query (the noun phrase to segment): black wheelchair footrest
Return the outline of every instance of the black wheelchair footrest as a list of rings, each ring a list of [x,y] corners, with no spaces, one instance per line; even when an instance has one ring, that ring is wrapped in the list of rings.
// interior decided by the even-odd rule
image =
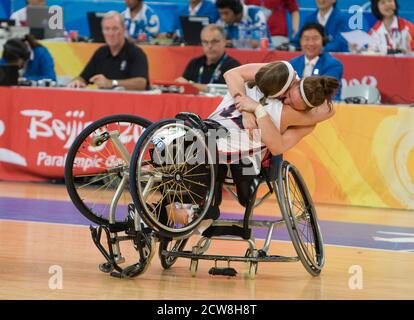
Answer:
[[[237,271],[233,268],[232,267],[220,268],[216,267],[212,267],[209,271],[209,274],[214,275],[220,275],[233,277],[237,275]]]

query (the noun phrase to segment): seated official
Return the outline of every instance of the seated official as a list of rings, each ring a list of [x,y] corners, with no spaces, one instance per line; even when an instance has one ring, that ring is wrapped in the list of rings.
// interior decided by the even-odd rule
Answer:
[[[202,91],[207,90],[207,84],[226,84],[222,74],[229,70],[240,65],[240,62],[231,57],[225,52],[226,42],[225,36],[223,28],[217,25],[211,24],[205,27],[204,27],[201,33],[201,41],[204,53],[203,56],[192,59],[187,66],[182,77],[180,77],[175,81],[182,82],[189,82]]]
[[[373,41],[368,47],[368,51],[377,53],[386,54],[402,53],[406,54],[414,51],[414,24],[398,16],[398,0],[371,0],[371,10],[373,14],[378,20],[378,21],[369,32]]]
[[[135,41],[140,41],[145,42],[157,37],[159,32],[160,24],[159,17],[155,13],[153,9],[151,8],[141,0],[125,0],[128,7],[123,13],[122,11],[122,16],[124,17],[127,37]]]
[[[23,78],[27,80],[40,80],[47,79],[56,81],[56,74],[54,68],[54,62],[52,57],[47,48],[43,47],[40,43],[37,42],[33,36],[28,35],[23,39],[14,38],[8,40],[4,45],[2,58],[0,61],[1,64],[16,64],[22,71]]]
[[[330,0],[324,1],[320,0],[316,0],[316,5],[318,9],[306,16],[304,20],[304,25],[311,23],[320,23],[325,29],[326,35],[327,33],[328,40],[325,46],[325,51],[330,52],[349,52],[348,44],[344,37],[341,34],[341,32],[346,32],[350,31],[348,22],[349,20],[347,15],[336,8],[336,0]]]
[[[343,74],[343,63],[328,53],[324,51],[325,40],[326,38],[323,26],[317,23],[310,23],[305,25],[300,32],[300,43],[303,54],[291,60],[290,62],[300,78],[311,76],[331,76],[337,79],[340,84]],[[337,91],[336,100],[340,100],[340,90]]]
[[[270,46],[271,44],[271,40],[269,31],[267,26],[266,17],[263,10],[257,6],[245,6],[241,0],[216,0],[216,5],[218,9],[220,17],[217,23],[218,24],[224,27],[226,37],[229,43],[228,44],[234,47],[243,48],[255,48],[259,47],[261,38],[267,38]]]
[[[131,90],[145,90],[149,88],[148,65],[147,58],[144,52],[134,44],[128,41],[125,37],[125,26],[123,18],[118,12],[110,11],[102,18],[102,29],[106,44],[98,49],[96,51],[80,75],[80,76],[71,81],[68,86],[74,88],[81,88],[85,87],[89,84],[95,84],[98,88],[105,89],[120,87]]]

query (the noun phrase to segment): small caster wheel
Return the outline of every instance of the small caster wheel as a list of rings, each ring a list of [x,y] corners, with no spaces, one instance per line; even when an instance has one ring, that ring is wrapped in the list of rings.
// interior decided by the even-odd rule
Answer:
[[[249,269],[248,274],[250,279],[254,279],[256,275],[258,267],[258,262],[249,262]]]
[[[250,279],[254,279],[256,274],[257,274],[258,264],[258,262],[256,261],[249,261],[248,264],[248,275]],[[257,250],[252,250],[248,249],[246,253],[246,257],[258,257],[259,255],[259,251]]]
[[[198,265],[198,260],[194,259],[192,259],[190,264],[190,268],[191,276],[194,277],[196,276]]]
[[[109,273],[113,271],[114,270],[114,266],[110,263],[108,262],[103,263],[99,264],[99,267],[100,271],[104,272],[105,273]]]

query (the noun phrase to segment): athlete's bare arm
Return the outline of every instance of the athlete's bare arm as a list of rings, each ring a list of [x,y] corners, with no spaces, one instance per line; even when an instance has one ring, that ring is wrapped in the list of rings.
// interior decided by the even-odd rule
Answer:
[[[288,128],[285,132],[281,133],[280,132],[271,119],[268,115],[257,120],[258,125],[260,130],[261,140],[266,146],[273,155],[277,155],[282,154],[293,147],[302,139],[307,135],[310,134],[315,127],[315,125],[305,126],[293,126]]]
[[[302,111],[298,111],[287,105],[283,106],[281,118],[280,131],[283,132],[290,126],[303,126],[314,125],[330,118],[335,115],[335,109],[329,106],[327,102],[318,107]]]
[[[255,79],[255,76],[259,69],[268,63],[253,63],[251,64],[246,64],[232,69],[224,73],[223,77],[226,81],[227,86],[230,93],[233,98],[238,94],[244,95],[246,94],[245,87],[245,82],[250,81]]]

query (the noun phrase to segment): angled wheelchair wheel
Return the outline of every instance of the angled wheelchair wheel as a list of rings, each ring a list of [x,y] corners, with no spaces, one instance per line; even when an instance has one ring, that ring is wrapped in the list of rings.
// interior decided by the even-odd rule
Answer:
[[[163,237],[172,238],[182,237],[191,233],[201,221],[209,208],[212,198],[215,179],[214,163],[206,141],[204,134],[181,121],[176,119],[166,119],[153,124],[141,136],[135,148],[131,159],[130,176],[130,191],[136,207],[143,220],[153,229]]]
[[[168,257],[162,254],[162,250],[166,250],[170,252],[176,252],[183,251],[188,241],[188,238],[183,239],[171,240],[166,238],[162,238],[160,239],[159,250],[159,256],[161,264],[164,269],[168,269],[176,262],[178,257],[168,256]]]
[[[133,201],[130,195],[128,182],[130,155],[143,130],[152,123],[148,120],[132,115],[112,115],[96,121],[85,128],[75,140],[69,150],[65,165],[65,182],[70,198],[78,210],[91,221],[100,225],[111,225],[113,231],[126,229],[128,212],[127,205]]]
[[[315,207],[302,177],[297,169],[287,161],[283,161],[280,166],[279,171],[277,194],[282,214],[292,242],[299,258],[307,271],[313,276],[319,275],[324,265],[324,252],[323,241],[317,218]]]

